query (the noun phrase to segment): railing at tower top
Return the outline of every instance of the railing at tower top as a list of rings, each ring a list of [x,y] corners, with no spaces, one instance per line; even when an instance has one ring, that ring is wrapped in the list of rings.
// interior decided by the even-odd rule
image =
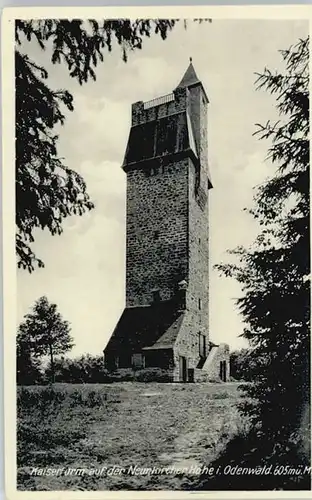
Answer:
[[[148,109],[154,107],[173,101],[174,101],[174,93],[170,93],[170,94],[165,95],[151,100],[146,102],[144,102],[144,109]]]

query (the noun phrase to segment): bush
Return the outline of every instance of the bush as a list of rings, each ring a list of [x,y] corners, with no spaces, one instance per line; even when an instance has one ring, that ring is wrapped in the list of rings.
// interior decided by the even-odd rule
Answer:
[[[101,356],[93,356],[89,354],[73,359],[62,357],[56,359],[54,364],[55,374],[55,382],[74,383],[104,383],[109,381],[108,371],[104,368],[103,357]],[[49,364],[44,371],[44,382],[48,384],[51,379],[51,367]]]
[[[241,380],[250,382],[254,380],[257,376],[260,371],[265,367],[268,361],[267,356],[258,354],[252,349],[244,349],[233,351],[230,355],[231,376],[236,380]]]
[[[130,368],[121,368],[112,373],[107,373],[106,378],[107,382],[119,382],[134,381],[135,379],[135,371]]]
[[[170,376],[166,370],[158,368],[147,368],[140,370],[135,373],[135,380],[139,382],[170,382],[171,380]]]
[[[305,467],[310,465],[309,458],[301,455],[299,443],[295,439],[286,443],[282,441],[271,442],[258,436],[257,431],[247,424],[245,429],[238,429],[237,434],[232,437],[220,451],[218,456],[208,465],[215,470],[220,470],[221,474],[209,475],[203,474],[189,481],[189,486],[185,485],[184,489],[217,491],[222,490],[228,491],[281,490],[310,490],[311,484],[311,475],[302,473]],[[234,466],[238,464],[243,468],[255,469],[262,467],[271,468],[272,472],[268,474],[226,474],[222,473],[228,465]],[[284,472],[287,465],[299,472],[295,474],[274,474],[273,470],[281,470],[284,466]]]
[[[62,404],[66,396],[65,392],[56,390],[52,387],[47,387],[43,389],[39,387],[34,390],[23,387],[20,387],[17,393],[17,405],[18,411],[33,411],[33,407],[37,409],[35,410],[44,412],[48,407],[52,405],[57,406]]]
[[[167,371],[161,368],[153,367],[136,370],[129,368],[120,368],[111,373],[104,367],[103,358],[99,356],[84,355],[73,360],[65,357],[56,358],[55,363],[55,382],[62,383],[101,383],[124,382],[136,381],[141,382],[170,382],[171,378]],[[49,364],[45,370],[42,379],[42,384],[48,384],[51,379],[51,368]]]
[[[17,385],[30,385],[41,384],[43,379],[41,370],[40,361],[37,360],[29,356],[21,356],[18,351],[17,356],[16,371],[16,375]]]

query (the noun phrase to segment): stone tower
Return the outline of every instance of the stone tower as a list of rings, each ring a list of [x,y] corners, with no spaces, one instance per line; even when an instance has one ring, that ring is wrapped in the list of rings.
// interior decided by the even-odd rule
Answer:
[[[191,62],[181,81],[172,93],[146,102],[137,102],[132,105],[132,122],[123,167],[127,175],[126,296],[126,307],[104,351],[106,368],[113,370],[124,368],[160,368],[167,371],[172,381],[191,381],[201,379],[204,374],[211,377],[226,379],[228,374],[228,348],[224,345],[217,346],[209,340],[209,211],[208,196],[212,185],[208,164],[207,124],[208,98]]]

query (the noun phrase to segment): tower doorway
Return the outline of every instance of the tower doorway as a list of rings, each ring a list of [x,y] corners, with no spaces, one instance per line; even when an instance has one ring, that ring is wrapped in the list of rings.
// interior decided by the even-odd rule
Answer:
[[[220,379],[224,382],[228,381],[227,380],[227,363],[225,360],[220,362]]]
[[[187,361],[186,357],[182,356],[180,356],[179,359],[179,378],[180,382],[187,382]]]

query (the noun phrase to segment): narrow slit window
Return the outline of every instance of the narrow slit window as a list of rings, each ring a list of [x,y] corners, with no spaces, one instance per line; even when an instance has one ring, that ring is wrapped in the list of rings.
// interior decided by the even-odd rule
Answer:
[[[198,335],[199,356],[202,358],[205,358],[206,356],[206,336],[200,333]]]

